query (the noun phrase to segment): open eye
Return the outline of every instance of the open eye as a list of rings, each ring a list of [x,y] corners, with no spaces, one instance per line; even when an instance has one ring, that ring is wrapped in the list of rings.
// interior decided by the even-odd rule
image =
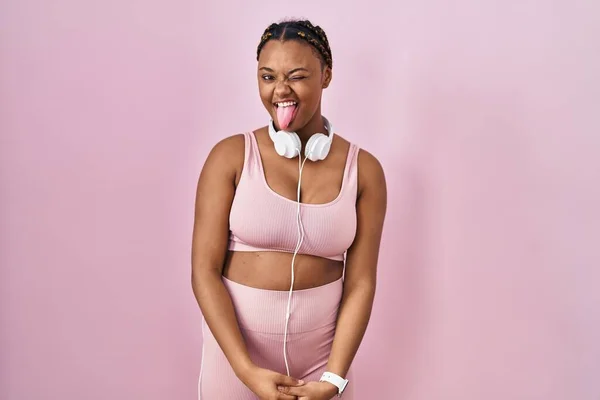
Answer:
[[[275,78],[271,75],[268,75],[266,74],[262,76],[262,79],[267,81],[272,80]]]

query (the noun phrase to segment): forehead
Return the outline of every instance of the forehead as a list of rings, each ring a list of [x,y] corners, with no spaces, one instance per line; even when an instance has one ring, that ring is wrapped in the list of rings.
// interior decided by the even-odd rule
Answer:
[[[288,40],[284,41],[276,40],[269,40],[264,46],[261,51],[259,59],[259,67],[269,67],[273,68],[282,67],[282,68],[302,66],[306,68],[320,66],[320,61],[310,45],[299,40]]]

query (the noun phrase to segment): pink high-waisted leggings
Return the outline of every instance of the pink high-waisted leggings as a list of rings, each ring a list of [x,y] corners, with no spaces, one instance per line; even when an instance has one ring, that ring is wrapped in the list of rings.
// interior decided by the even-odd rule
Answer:
[[[329,356],[335,332],[337,315],[342,295],[343,281],[340,279],[334,282],[314,288],[294,291],[292,295],[291,315],[288,327],[287,356],[291,376],[306,381],[318,381],[325,369]],[[256,365],[286,375],[286,370],[283,352],[285,317],[289,292],[259,289],[239,284],[223,277],[223,281],[231,296],[240,328],[251,358]],[[198,385],[198,400],[256,400],[257,396],[252,392],[238,379],[203,318],[203,350],[201,368]],[[350,382],[342,397],[347,400],[353,400],[352,367],[347,376]]]

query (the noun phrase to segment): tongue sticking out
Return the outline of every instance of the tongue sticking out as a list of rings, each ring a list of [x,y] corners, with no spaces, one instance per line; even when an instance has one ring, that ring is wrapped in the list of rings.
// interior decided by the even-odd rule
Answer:
[[[294,105],[292,106],[281,106],[277,107],[277,117],[279,125],[281,130],[286,130],[290,124],[295,110],[296,110],[296,106]]]

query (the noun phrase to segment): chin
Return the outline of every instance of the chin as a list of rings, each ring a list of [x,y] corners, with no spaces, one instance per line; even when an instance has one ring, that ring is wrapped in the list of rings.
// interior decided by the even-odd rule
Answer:
[[[305,127],[307,122],[307,119],[302,116],[298,115],[294,118],[294,119],[290,125],[287,130],[296,132],[297,131]]]

